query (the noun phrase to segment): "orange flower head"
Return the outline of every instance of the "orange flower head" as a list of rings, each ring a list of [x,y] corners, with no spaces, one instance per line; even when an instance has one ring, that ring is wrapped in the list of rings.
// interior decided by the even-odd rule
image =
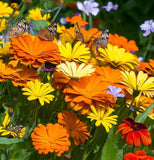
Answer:
[[[128,52],[134,51],[138,51],[139,50],[134,40],[132,40],[128,41],[127,38],[126,38],[123,36],[119,36],[118,34],[114,34],[113,36],[113,34],[109,34],[109,43],[114,44],[112,45],[117,45],[118,47],[123,48]]]
[[[99,76],[88,76],[90,77],[85,77],[81,78],[77,81],[70,81],[69,84],[65,90],[63,91],[65,95],[65,101],[68,102],[69,102],[68,107],[71,108],[73,107],[75,111],[77,111],[81,110],[81,114],[85,114],[89,111],[90,105],[99,105],[103,107],[110,108],[116,101],[116,100],[111,94],[107,94],[106,91],[108,88],[108,86],[104,83],[101,80]]]
[[[154,157],[146,155],[146,152],[142,150],[137,150],[133,153],[126,153],[123,157],[124,160],[154,160]]]
[[[51,153],[56,152],[58,157],[60,157],[62,153],[69,150],[69,147],[71,144],[68,138],[69,138],[69,134],[68,136],[66,129],[62,126],[57,123],[58,124],[54,124],[48,123],[47,126],[45,126],[41,124],[37,125],[39,126],[35,128],[31,135],[31,136],[35,150],[38,150],[38,153],[41,154],[48,154],[50,151]]]
[[[12,41],[10,49],[10,53],[14,59],[20,60],[24,65],[27,65],[32,64],[33,67],[38,67],[46,61],[47,61],[53,64],[57,64],[60,63],[60,57],[58,47],[56,44],[50,41],[46,41],[42,39],[37,36],[32,36],[29,34],[23,37],[19,36],[18,38],[11,38]]]
[[[66,129],[70,136],[71,137],[75,140],[74,141],[75,146],[82,144],[87,140],[89,135],[90,135],[90,133],[87,129],[87,127],[86,123],[85,123],[81,121],[80,120],[75,114],[73,111],[62,111],[62,112],[58,114],[58,123],[64,127]]]
[[[117,132],[116,130],[116,135],[120,130],[122,138],[123,139],[125,139],[127,144],[131,145],[132,146],[140,147],[142,143],[146,146],[151,145],[152,139],[151,141],[150,133],[147,129],[146,125],[142,123],[139,123],[135,121],[131,118],[128,117],[123,120],[124,123],[119,125]]]
[[[149,63],[147,62],[141,62],[140,64],[140,68],[141,70],[146,72],[149,76],[154,76],[154,60],[153,59],[149,59]]]

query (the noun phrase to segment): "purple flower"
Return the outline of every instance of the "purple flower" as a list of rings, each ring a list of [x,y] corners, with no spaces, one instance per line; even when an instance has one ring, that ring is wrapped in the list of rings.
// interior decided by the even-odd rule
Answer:
[[[111,94],[116,98],[119,97],[124,97],[125,95],[121,93],[119,93],[123,90],[120,88],[116,88],[118,87],[110,85],[107,87],[111,90],[107,90],[106,93]]]
[[[60,23],[64,25],[68,23],[68,20],[67,22],[63,16],[60,20]]]
[[[89,15],[89,13],[90,13],[95,16],[99,13],[99,7],[98,9],[99,3],[95,2],[95,0],[85,0],[83,3],[79,1],[78,0],[76,4],[78,9],[86,13],[86,15],[90,16]]]
[[[44,67],[46,66],[44,64],[42,69],[47,72],[51,72],[52,73],[53,72],[53,68],[47,69],[49,68]]]
[[[30,23],[29,22],[29,27],[34,28],[34,25]]]
[[[107,6],[102,6],[102,9],[104,9],[109,12],[110,12],[111,9],[116,10],[118,9],[118,4],[113,5],[113,4],[110,0],[107,4]]]
[[[152,32],[154,32],[154,21],[152,20],[147,20],[142,24],[140,26],[141,30],[145,31],[143,34],[143,36],[147,36]]]

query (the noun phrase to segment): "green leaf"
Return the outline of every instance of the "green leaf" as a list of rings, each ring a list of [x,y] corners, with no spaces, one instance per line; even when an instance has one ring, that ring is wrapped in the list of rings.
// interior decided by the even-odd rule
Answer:
[[[12,138],[0,137],[0,144],[4,144],[9,145],[11,144],[23,142],[24,141],[20,138]]]
[[[118,140],[118,136],[115,135],[115,132],[116,128],[114,125],[110,130],[109,134],[108,135],[107,139],[102,151],[100,160],[122,160],[123,154],[123,150],[120,148],[119,148],[117,144],[119,139]]]
[[[152,104],[141,114],[137,116],[136,115],[135,121],[139,122],[140,123],[144,123],[144,122],[146,119],[151,110],[154,108],[154,103]]]

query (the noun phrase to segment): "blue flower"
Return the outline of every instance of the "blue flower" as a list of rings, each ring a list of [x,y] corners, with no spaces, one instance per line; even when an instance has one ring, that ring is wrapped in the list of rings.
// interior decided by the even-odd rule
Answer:
[[[118,4],[113,5],[113,4],[110,0],[107,4],[107,6],[102,6],[102,9],[104,9],[109,12],[110,12],[111,9],[116,10],[118,9]]]
[[[123,90],[120,88],[116,88],[118,87],[110,85],[107,87],[111,90],[107,90],[106,93],[111,94],[116,98],[119,97],[124,97],[125,95],[121,93],[119,93]]]
[[[86,13],[86,15],[90,16],[89,15],[89,13],[90,13],[95,16],[99,13],[99,7],[98,9],[99,3],[95,2],[95,0],[85,0],[83,3],[79,1],[78,0],[76,4],[78,9]]]
[[[143,35],[143,36],[147,36],[152,32],[154,32],[154,21],[152,20],[147,20],[142,24],[140,26],[141,30],[145,31]]]

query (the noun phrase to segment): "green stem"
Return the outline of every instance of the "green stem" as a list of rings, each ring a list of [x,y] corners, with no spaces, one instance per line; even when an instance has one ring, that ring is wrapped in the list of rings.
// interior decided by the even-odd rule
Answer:
[[[35,106],[33,116],[33,125],[34,123],[36,127],[36,124],[37,112],[39,108],[40,104],[39,106],[38,98],[35,102]]]
[[[11,93],[10,94],[10,89],[8,85],[9,85],[9,80],[7,80],[6,86],[8,95],[10,102],[12,102]]]
[[[89,27],[92,28],[93,27],[92,16],[93,15],[89,14]]]
[[[83,20],[87,21],[86,20],[86,16],[85,12],[82,12],[82,16]]]
[[[54,16],[51,22],[54,22],[58,15],[63,6],[63,3],[62,3],[59,8],[55,15]]]
[[[149,37],[149,41],[145,52],[143,58],[143,62],[147,60],[146,59],[148,56],[148,52],[150,48],[152,40],[152,38],[153,34],[151,33]]]

